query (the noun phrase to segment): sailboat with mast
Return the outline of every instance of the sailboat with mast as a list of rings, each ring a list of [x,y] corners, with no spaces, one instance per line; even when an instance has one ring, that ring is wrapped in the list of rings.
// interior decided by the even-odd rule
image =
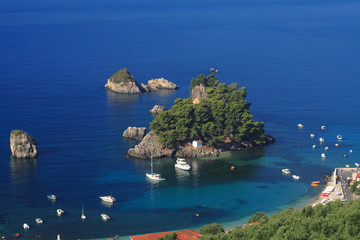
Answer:
[[[152,180],[161,181],[166,179],[162,177],[161,174],[157,173],[154,173],[153,170],[153,158],[151,153],[151,169],[150,173],[146,173],[146,177]]]
[[[82,204],[82,212],[81,219],[84,220],[86,219],[86,216],[84,214],[84,208]]]

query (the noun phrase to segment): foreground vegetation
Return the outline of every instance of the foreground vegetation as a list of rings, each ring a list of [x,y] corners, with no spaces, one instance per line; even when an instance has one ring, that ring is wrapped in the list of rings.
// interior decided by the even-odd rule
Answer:
[[[274,214],[268,217],[263,213],[257,213],[249,219],[249,223],[258,222],[258,224],[244,226],[239,226],[230,232],[226,233],[221,225],[215,224],[205,225],[200,229],[200,233],[204,235],[201,240],[244,240],[248,239],[257,240],[267,240],[271,239],[276,240],[284,239],[303,240],[307,239],[312,240],[324,240],[326,239],[339,240],[360,239],[360,201],[356,200],[350,201],[344,203],[338,200],[334,202],[330,202],[324,206],[320,204],[315,207],[308,206],[300,210],[288,209],[284,210],[278,214]]]
[[[265,144],[266,140],[264,128],[264,123],[254,122],[253,117],[250,112],[250,104],[245,99],[247,95],[244,87],[239,89],[236,83],[229,85],[219,82],[214,75],[206,76],[202,74],[191,80],[191,89],[197,85],[203,84],[207,87],[206,91],[207,97],[203,99],[197,104],[193,104],[192,99],[176,99],[175,104],[172,108],[159,114],[150,125],[151,130],[158,136],[162,145],[166,147],[175,147],[181,143],[191,141],[194,139],[200,139],[211,146],[215,146],[224,142],[234,141],[239,142],[247,141],[257,145]]]

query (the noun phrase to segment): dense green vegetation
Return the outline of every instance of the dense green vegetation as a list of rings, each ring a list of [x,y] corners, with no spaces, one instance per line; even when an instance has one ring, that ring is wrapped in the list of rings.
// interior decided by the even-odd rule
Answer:
[[[339,201],[330,202],[324,206],[320,204],[315,207],[308,206],[300,210],[288,209],[284,210],[278,214],[273,214],[268,219],[264,213],[257,213],[253,220],[258,220],[259,224],[244,226],[246,227],[239,226],[230,232],[225,233],[214,231],[213,235],[211,230],[208,230],[201,239],[204,240],[244,240],[248,239],[257,240],[277,240],[284,239],[303,240],[307,239],[312,240],[323,240],[327,239],[336,240],[360,239],[360,201],[356,200],[350,201],[344,203]],[[215,230],[219,228],[212,226]]]
[[[177,239],[177,234],[174,232],[170,234],[167,234],[163,237],[158,238],[158,240],[177,240],[178,238]]]
[[[192,80],[190,82],[190,92],[192,88],[198,85],[202,84],[206,87],[212,86],[211,87],[217,86],[219,82],[213,74],[211,74],[208,76],[207,76],[204,74],[200,74],[196,77],[198,78],[192,78]]]
[[[350,187],[351,192],[357,194],[355,195],[360,195],[360,181],[354,181],[352,185]]]
[[[115,83],[127,83],[135,81],[135,80],[128,70],[127,68],[124,68],[115,73],[110,77],[110,80]]]
[[[244,87],[238,89],[238,84],[234,83],[230,85],[223,83],[219,83],[213,75],[206,76],[202,74],[195,79],[191,80],[191,85],[202,83],[208,86],[206,91],[207,97],[201,100],[200,104],[193,104],[191,98],[185,99],[176,99],[174,106],[170,109],[159,114],[150,125],[151,130],[158,135],[162,145],[166,147],[175,147],[179,144],[191,141],[194,139],[200,139],[212,146],[215,146],[226,141],[234,141],[238,142],[247,141],[251,142],[256,145],[260,145],[266,143],[266,138],[264,134],[264,123],[254,122],[253,117],[250,113],[250,104],[245,99],[247,95]]]

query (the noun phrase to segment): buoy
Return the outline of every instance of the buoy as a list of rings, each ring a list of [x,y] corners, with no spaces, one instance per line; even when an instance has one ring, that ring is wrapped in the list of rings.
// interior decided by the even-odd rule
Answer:
[[[336,147],[340,146],[336,143],[335,146]]]
[[[199,214],[194,214],[197,216],[199,216]]]
[[[236,167],[235,166],[231,166],[231,170],[234,170]]]

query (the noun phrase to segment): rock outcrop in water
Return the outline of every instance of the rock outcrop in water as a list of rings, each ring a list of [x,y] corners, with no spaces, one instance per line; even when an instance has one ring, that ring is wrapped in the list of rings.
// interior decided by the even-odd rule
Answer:
[[[108,80],[105,87],[115,92],[119,93],[134,94],[138,94],[146,92],[150,92],[157,91],[161,89],[168,89],[173,90],[179,87],[175,84],[163,78],[153,79],[148,81],[148,85],[138,83],[128,70],[127,68],[123,68],[117,72],[112,75]]]
[[[137,94],[141,93],[145,91],[141,86],[130,73],[127,68],[123,68],[117,72],[112,75],[108,80],[107,85],[106,83],[105,87],[115,92],[120,93]]]
[[[35,140],[28,134],[24,131],[20,130],[14,130],[11,132],[10,139],[10,145],[12,156],[16,157],[17,158],[29,158],[36,157],[38,153],[37,150],[37,146]]]
[[[160,114],[158,113],[162,112],[166,110],[166,107],[164,106],[159,105],[155,105],[149,112],[152,114]]]
[[[141,128],[133,127],[128,127],[123,133],[123,137],[128,138],[130,138],[138,140],[142,140],[146,134],[147,130],[145,127],[139,127]]]

